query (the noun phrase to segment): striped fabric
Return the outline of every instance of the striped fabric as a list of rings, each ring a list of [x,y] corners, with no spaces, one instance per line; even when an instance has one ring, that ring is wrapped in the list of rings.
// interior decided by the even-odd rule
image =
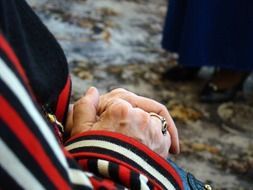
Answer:
[[[42,113],[40,106],[36,101],[25,72],[15,55],[4,38],[0,34],[0,152],[0,189],[109,189],[183,189],[181,180],[178,174],[167,161],[162,158],[137,141],[123,135],[104,131],[89,132],[83,133],[73,138],[66,142],[66,147],[62,147],[57,140],[54,134],[52,127],[46,120]]]
[[[90,170],[94,173],[105,176],[112,176],[120,171],[120,167],[116,170],[109,169],[103,170],[101,174],[99,167],[99,163],[98,161],[102,158],[109,161],[117,164],[123,167],[127,168],[132,172],[141,173],[148,177],[149,181],[146,183],[154,185],[163,189],[181,189],[181,180],[179,176],[175,170],[162,158],[149,149],[145,146],[126,136],[105,131],[90,131],[92,132],[87,132],[75,137],[74,139],[70,139],[66,144],[66,148],[79,162],[84,168]],[[83,162],[88,158],[97,159],[97,165],[89,166],[89,162]],[[119,176],[115,176],[117,181]]]

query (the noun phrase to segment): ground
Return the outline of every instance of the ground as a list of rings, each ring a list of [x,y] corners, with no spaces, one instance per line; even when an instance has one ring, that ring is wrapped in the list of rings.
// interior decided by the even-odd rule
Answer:
[[[253,143],[251,139],[253,135],[253,88],[249,80],[243,91],[233,101],[220,104],[210,104],[200,103],[198,99],[198,93],[206,78],[210,75],[211,69],[206,67],[202,69],[198,78],[190,82],[173,82],[162,79],[163,72],[177,63],[177,55],[163,51],[160,46],[162,28],[167,4],[167,0],[95,0],[29,0],[30,4],[60,42],[66,54],[68,60],[73,82],[73,100],[81,96],[89,86],[96,86],[101,93],[117,87],[126,88],[138,94],[153,98],[167,106],[177,125],[181,141],[181,155],[171,157],[178,164],[195,175],[199,179],[210,184],[216,189],[232,190],[253,189]]]

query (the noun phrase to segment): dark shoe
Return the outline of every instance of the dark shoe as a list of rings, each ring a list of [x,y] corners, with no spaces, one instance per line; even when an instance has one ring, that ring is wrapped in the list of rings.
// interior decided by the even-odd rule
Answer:
[[[221,69],[222,70],[217,70],[213,75],[211,79],[206,84],[202,90],[200,94],[200,100],[203,102],[212,103],[217,102],[222,102],[231,100],[236,96],[237,92],[241,90],[244,82],[247,78],[249,74],[250,73],[234,71]]]
[[[200,67],[185,67],[180,65],[176,65],[178,66],[175,66],[170,69],[163,74],[163,78],[166,79],[174,81],[183,81],[190,80],[194,79],[197,75],[200,69]]]

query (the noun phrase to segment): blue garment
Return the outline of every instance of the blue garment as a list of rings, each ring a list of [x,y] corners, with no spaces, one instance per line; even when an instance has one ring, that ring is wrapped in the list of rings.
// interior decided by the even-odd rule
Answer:
[[[203,183],[195,178],[192,174],[185,171],[173,162],[172,160],[168,159],[167,160],[172,166],[179,174],[182,180],[183,184],[184,190],[202,190],[206,189],[204,183]]]
[[[170,51],[179,53],[179,63],[185,66],[211,66],[246,71],[253,71],[253,0],[187,0],[169,0],[168,12],[167,15],[163,34],[162,47]]]

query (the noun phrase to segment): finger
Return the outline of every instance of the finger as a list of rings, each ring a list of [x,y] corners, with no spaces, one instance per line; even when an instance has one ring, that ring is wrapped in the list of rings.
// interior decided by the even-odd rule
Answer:
[[[129,111],[129,115],[131,122],[132,125],[133,123],[131,130],[131,136],[133,137],[140,142],[152,149],[151,144],[152,146],[152,137],[150,129],[151,129],[150,124],[151,126],[149,114],[141,109],[139,108],[133,108]]]
[[[99,122],[93,126],[92,130],[102,130],[113,131],[127,135],[128,135],[129,127],[131,123],[131,119],[129,116],[129,110],[133,107],[127,101],[120,99],[114,99],[110,105],[108,104],[104,112],[100,114],[99,118]],[[100,124],[103,123],[103,125]]]
[[[84,96],[74,104],[73,117],[73,122],[74,124],[71,135],[72,135],[85,131],[89,130],[90,128],[96,120],[97,106],[98,108],[99,98],[99,93],[97,89],[93,87],[90,87]]]
[[[153,112],[158,114],[162,116],[166,119],[168,126],[168,130],[171,136],[172,143],[171,146],[170,152],[176,154],[178,154],[180,151],[179,141],[178,132],[174,122],[169,113],[166,107],[160,103],[156,101],[145,97],[139,96],[133,93],[123,89],[117,89],[113,91],[112,91],[114,96],[117,96],[127,101],[134,107],[138,107],[142,109],[147,112]]]
[[[164,140],[163,144],[165,145],[165,147],[162,151],[160,155],[164,158],[167,159],[169,156],[169,152],[171,145],[172,141],[171,140],[171,136],[169,132],[167,132],[166,136],[164,136],[163,142]]]
[[[161,156],[165,158],[169,157],[168,156],[169,151],[171,144],[171,137],[168,131],[167,131],[165,136],[162,132],[162,123],[160,119],[158,117],[150,116],[151,126],[151,127],[153,134],[152,133],[153,137],[152,139],[154,139],[153,146],[154,151],[158,153]]]
[[[101,110],[99,111],[103,112],[104,108],[106,107],[105,104],[110,104],[113,100],[113,98],[121,98],[127,101],[134,107],[138,107],[142,109],[147,112],[153,112],[158,114],[164,117],[166,120],[168,124],[168,129],[171,136],[172,143],[171,147],[170,152],[176,154],[180,152],[179,142],[178,133],[177,129],[166,107],[163,105],[151,99],[140,96],[138,96],[135,94],[124,89],[120,88],[121,89],[116,89],[102,96],[101,106]]]
[[[171,137],[171,147],[169,152],[174,154],[178,154],[180,153],[180,149],[179,140],[178,131],[174,122],[172,118],[170,117],[172,116],[167,117],[167,118],[164,116],[165,117],[168,124],[169,125],[168,130]]]
[[[168,152],[171,145],[171,140],[168,131],[166,135],[163,135],[162,130],[162,123],[160,119],[156,117],[151,117],[150,114],[139,108],[133,108],[132,107],[130,116],[132,119],[132,123],[134,123],[138,126],[132,126],[132,128],[128,131],[131,131],[131,136],[133,137],[144,144],[152,150],[159,154],[161,156],[165,158],[169,157],[168,156]]]
[[[140,108],[147,112],[153,112],[158,114],[159,115],[160,115],[166,119],[168,126],[168,130],[171,136],[172,143],[171,146],[170,152],[173,153],[177,154],[180,152],[179,141],[178,132],[176,126],[167,109],[165,106],[151,99],[140,96],[136,96],[133,95],[129,96],[125,96],[122,98],[128,101],[135,107],[135,106]]]
[[[101,114],[112,104],[114,103],[115,99],[122,99],[122,95],[126,93],[127,91],[128,93],[128,91],[122,88],[118,88],[100,96],[99,106],[98,113]]]

